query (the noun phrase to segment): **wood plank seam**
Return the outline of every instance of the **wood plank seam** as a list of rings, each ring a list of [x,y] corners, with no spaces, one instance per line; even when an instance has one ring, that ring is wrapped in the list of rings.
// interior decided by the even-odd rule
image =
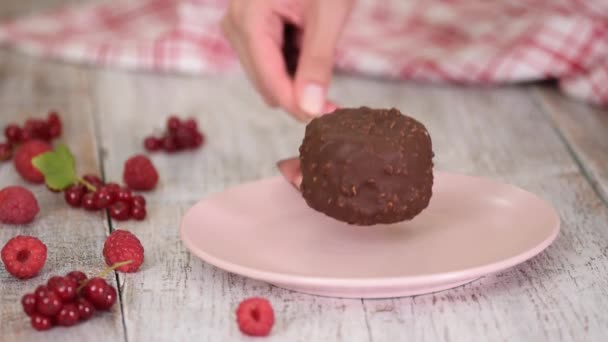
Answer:
[[[100,176],[105,183],[107,182],[105,168],[105,162],[104,160],[105,152],[103,148],[102,136],[99,122],[99,112],[97,106],[92,107],[92,119],[93,123],[94,139],[96,143],[96,149],[97,157],[100,169]],[[116,280],[118,296],[117,295],[120,312],[123,331],[124,341],[129,342],[123,302],[123,292],[118,271],[114,270],[114,275]],[[108,209],[105,209],[105,216],[108,223],[108,234],[111,234],[114,230],[113,223],[108,211]]]
[[[583,161],[580,155],[574,148],[552,116],[546,111],[550,110],[545,103],[542,97],[541,90],[538,86],[534,86],[532,99],[544,116],[547,118],[548,122],[560,140],[564,145],[580,172],[590,185],[596,195],[604,205],[604,206],[608,208],[608,194],[604,192],[600,185],[600,181],[586,165]]]
[[[366,328],[368,335],[368,340],[371,342],[373,342],[373,338],[372,335],[369,321],[368,316],[367,308],[365,304],[365,300],[363,299],[361,299],[361,303],[364,314],[365,320]]]

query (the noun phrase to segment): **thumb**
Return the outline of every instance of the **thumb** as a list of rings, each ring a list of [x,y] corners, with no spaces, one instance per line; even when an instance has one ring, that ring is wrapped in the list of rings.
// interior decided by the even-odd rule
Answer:
[[[295,79],[295,91],[300,109],[310,115],[316,116],[321,114],[326,104],[326,94],[331,78],[335,52],[335,46],[352,6],[352,0],[317,0],[308,2],[305,15],[303,39]]]

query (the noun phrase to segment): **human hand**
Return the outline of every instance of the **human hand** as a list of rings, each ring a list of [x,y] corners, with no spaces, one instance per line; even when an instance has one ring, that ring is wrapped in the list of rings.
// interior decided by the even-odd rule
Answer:
[[[354,0],[232,0],[226,14],[221,23],[222,29],[236,51],[249,78],[266,103],[273,107],[281,107],[299,120],[308,121],[312,118],[334,109],[335,105],[325,99],[331,79],[334,60],[334,49],[342,29],[352,8]],[[283,53],[285,24],[291,24],[297,27],[301,36],[299,40],[299,57],[294,78],[289,75]]]

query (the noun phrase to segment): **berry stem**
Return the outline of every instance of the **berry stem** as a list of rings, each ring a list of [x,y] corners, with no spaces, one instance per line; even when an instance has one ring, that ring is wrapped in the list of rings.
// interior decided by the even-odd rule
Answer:
[[[80,177],[78,177],[78,182],[79,182],[84,185],[88,190],[92,192],[96,192],[97,190],[95,186],[89,182],[84,179]]]
[[[128,261],[123,261],[115,263],[108,267],[103,270],[103,271],[96,275],[96,277],[103,278],[105,278],[109,273],[122,266],[129,264],[133,262],[133,260],[126,260]],[[80,292],[82,288],[84,288],[86,285],[92,278],[90,278],[85,281],[77,288],[77,292]]]
[[[104,278],[111,272],[118,268],[131,263],[134,261],[132,260],[127,260],[125,261],[117,262],[113,264],[105,269],[99,274],[98,273],[97,277]]]

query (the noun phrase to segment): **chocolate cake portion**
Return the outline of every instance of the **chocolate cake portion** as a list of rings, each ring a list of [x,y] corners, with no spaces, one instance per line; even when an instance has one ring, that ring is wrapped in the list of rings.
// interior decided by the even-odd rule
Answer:
[[[432,194],[433,178],[433,155],[431,139],[424,125],[412,118],[402,114],[396,109],[374,109],[363,107],[340,109],[315,119],[307,125],[304,139],[300,149],[300,159],[303,178],[301,188],[303,196],[310,207],[335,219],[356,225],[388,224],[411,219],[427,207]]]

